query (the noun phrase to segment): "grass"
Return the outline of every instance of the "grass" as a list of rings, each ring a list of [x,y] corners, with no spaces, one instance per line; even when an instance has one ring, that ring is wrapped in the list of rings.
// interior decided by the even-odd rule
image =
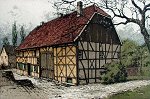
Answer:
[[[145,86],[141,88],[138,88],[132,91],[129,91],[122,93],[111,96],[108,98],[106,99],[150,99],[150,84],[149,86]]]
[[[114,95],[107,98],[108,99],[150,99],[150,85],[140,88],[138,88],[132,91],[129,91]],[[135,80],[150,80],[150,66],[146,67],[143,67],[142,70],[142,74],[140,73],[136,76],[128,76],[128,81]]]

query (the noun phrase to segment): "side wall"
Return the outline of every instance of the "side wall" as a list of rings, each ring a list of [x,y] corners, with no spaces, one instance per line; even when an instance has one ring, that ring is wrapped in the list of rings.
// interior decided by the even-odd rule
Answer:
[[[10,68],[15,68],[16,64],[16,56],[14,55],[10,55],[8,58],[8,60]]]
[[[2,65],[7,66],[8,66],[8,56],[4,48],[2,48],[2,51],[0,56],[1,58],[0,57],[1,60],[0,65],[4,64]]]
[[[39,60],[39,49],[35,49],[37,50],[26,50],[18,51],[17,54],[16,58],[17,72],[18,73],[22,75],[28,75],[28,69],[30,73],[30,76],[39,77],[39,65],[40,67]],[[30,64],[30,68],[29,66]]]
[[[61,82],[61,83],[66,82],[70,83],[77,84],[77,78],[76,61],[76,46],[73,44],[66,44],[66,45],[50,47],[42,47],[42,48],[18,51],[17,60],[17,72],[20,74],[24,75],[28,75],[28,64],[32,65],[31,66],[31,76],[38,77],[51,78]],[[49,52],[51,56],[50,58],[49,56]]]
[[[96,14],[83,32],[78,40],[79,41],[78,44],[79,48],[78,49],[79,53],[78,57],[79,61],[78,63],[79,73],[79,84],[83,84],[99,82],[101,81],[101,74],[104,70],[103,65],[107,63],[109,63],[113,61],[119,61],[120,59],[120,54],[121,46],[120,41],[117,34],[116,33],[112,23],[111,24],[111,20],[103,17],[97,14]]]
[[[119,61],[120,51],[120,45],[109,44],[105,44],[90,42],[79,42],[79,59],[78,57],[79,61],[79,80],[80,84],[92,83],[96,82],[100,82],[101,80],[100,75],[101,77],[101,72],[105,71],[104,70],[103,65],[107,63],[109,63],[113,61]]]

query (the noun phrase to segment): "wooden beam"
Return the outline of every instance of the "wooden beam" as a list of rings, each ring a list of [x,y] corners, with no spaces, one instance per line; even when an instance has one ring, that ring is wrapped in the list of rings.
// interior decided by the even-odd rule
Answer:
[[[87,51],[87,55],[88,65],[88,84],[89,82],[89,51]],[[89,42],[87,42],[87,50],[89,50]]]
[[[97,66],[97,62],[96,57],[97,59],[97,53],[95,51],[95,82],[97,82],[96,79],[97,75],[96,71],[97,73],[97,68],[96,70]],[[95,43],[95,49],[97,52],[97,43]]]
[[[79,55],[78,57],[79,53],[79,47],[78,49],[79,46],[78,45],[79,41],[77,41],[76,43],[75,41],[76,47],[76,68],[77,80],[76,78],[77,82],[77,85],[79,85]],[[82,56],[83,56],[83,55],[82,54]]]

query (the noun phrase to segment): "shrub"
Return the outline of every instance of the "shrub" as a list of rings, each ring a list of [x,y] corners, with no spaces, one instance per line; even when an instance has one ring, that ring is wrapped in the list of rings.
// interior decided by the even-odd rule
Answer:
[[[107,84],[109,84],[119,82],[123,82],[127,80],[127,75],[125,65],[124,67],[121,63],[115,62],[110,62],[112,63],[108,63],[103,66],[107,69],[105,70],[107,70],[105,74],[102,75],[102,83]]]

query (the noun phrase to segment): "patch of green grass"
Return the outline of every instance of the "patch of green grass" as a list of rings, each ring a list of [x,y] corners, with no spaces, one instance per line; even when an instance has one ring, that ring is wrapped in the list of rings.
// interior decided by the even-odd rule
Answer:
[[[143,88],[138,88],[132,91],[129,91],[122,93],[111,96],[108,98],[106,99],[150,99],[150,84],[149,86],[141,87]]]

